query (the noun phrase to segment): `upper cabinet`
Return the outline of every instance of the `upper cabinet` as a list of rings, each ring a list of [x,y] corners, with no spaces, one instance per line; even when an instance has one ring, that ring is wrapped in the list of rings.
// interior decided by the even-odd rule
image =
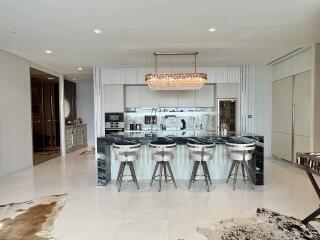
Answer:
[[[195,107],[196,105],[196,91],[194,90],[186,90],[182,91],[177,91],[178,96],[177,97],[178,103],[178,107]]]
[[[149,87],[145,86],[140,86],[141,102],[141,107],[148,108],[156,107],[156,109],[159,105],[159,91],[151,90]]]
[[[215,85],[204,85],[200,90],[196,90],[195,95],[195,103],[196,107],[214,107],[215,105]]]
[[[106,68],[104,69],[100,69],[100,79],[102,84],[128,84],[132,85],[135,84],[145,84],[145,74],[156,72],[154,68]],[[240,66],[231,66],[229,67],[199,67],[196,71],[207,73],[208,77],[208,83],[240,83]],[[157,70],[165,72],[193,72],[194,70],[193,66],[188,68],[161,68]]]
[[[218,99],[229,98],[239,98],[239,83],[224,83],[220,84],[220,83],[216,85],[216,91],[217,97]]]
[[[162,90],[160,91],[159,92],[159,107],[178,107],[178,102],[177,91],[173,90]]]
[[[104,100],[103,104],[104,108],[104,112],[123,112],[124,110],[124,92],[123,85],[103,85],[104,89],[103,96],[104,94]]]
[[[128,108],[137,108],[141,107],[141,87],[139,86],[131,86],[127,85],[129,86],[125,86],[125,103],[126,103],[125,107]]]

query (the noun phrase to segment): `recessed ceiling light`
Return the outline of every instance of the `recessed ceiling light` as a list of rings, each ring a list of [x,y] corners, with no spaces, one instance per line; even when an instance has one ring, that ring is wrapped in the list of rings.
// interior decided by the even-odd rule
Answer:
[[[82,71],[84,69],[81,67],[76,68],[80,71]]]
[[[73,78],[74,82],[76,79],[77,78]]]
[[[210,27],[209,30],[209,32],[213,32],[217,30],[213,27]]]
[[[95,30],[94,28],[94,33],[98,34],[102,33],[102,30],[97,28]]]
[[[48,54],[51,54],[52,52],[52,50],[48,50],[50,49],[44,51]]]
[[[55,78],[52,77],[48,77],[49,80],[53,80]]]

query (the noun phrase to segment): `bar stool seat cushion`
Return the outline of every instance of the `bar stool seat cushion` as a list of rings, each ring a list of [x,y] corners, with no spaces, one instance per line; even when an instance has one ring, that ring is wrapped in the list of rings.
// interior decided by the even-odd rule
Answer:
[[[138,155],[137,152],[120,152],[118,155],[118,160],[123,162],[126,161],[134,161],[138,159]]]
[[[208,161],[212,159],[212,154],[208,153],[209,152],[204,152],[202,153],[201,151],[193,151],[191,154],[191,158],[195,161]],[[202,156],[203,153],[203,157]]]
[[[173,159],[174,157],[173,153],[169,152],[155,152],[157,153],[153,153],[152,156],[152,160],[157,161],[169,161]]]
[[[230,152],[230,158],[231,160],[242,161],[243,159],[243,153],[239,152]],[[252,156],[252,154],[250,153],[245,153],[244,156],[245,154],[245,159],[246,161],[251,160]]]

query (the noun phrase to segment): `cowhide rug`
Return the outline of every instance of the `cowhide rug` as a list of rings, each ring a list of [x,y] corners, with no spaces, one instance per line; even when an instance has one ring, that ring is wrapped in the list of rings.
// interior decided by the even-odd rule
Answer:
[[[320,240],[320,233],[310,225],[306,226],[301,223],[301,221],[295,218],[282,215],[276,212],[265,209],[257,209],[256,215],[255,217],[247,218],[232,219],[219,222],[211,225],[207,228],[197,228],[198,232],[206,236],[210,240],[290,240]]]
[[[54,195],[20,203],[12,203],[5,205],[0,205],[0,239],[7,240],[43,240],[54,239],[50,234],[53,228],[53,223],[59,212],[63,207],[68,196],[66,193],[62,195]]]

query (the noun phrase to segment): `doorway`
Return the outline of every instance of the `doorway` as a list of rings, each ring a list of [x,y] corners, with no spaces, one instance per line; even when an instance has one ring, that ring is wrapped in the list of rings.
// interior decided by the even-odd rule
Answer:
[[[30,69],[31,79],[31,89],[32,107],[33,151],[33,164],[36,165],[54,158],[61,155],[60,148],[60,133],[59,110],[59,81],[58,77],[49,74],[32,68]]]
[[[236,128],[236,99],[218,99],[218,127],[220,130],[226,128],[229,133],[231,134],[235,134]]]

